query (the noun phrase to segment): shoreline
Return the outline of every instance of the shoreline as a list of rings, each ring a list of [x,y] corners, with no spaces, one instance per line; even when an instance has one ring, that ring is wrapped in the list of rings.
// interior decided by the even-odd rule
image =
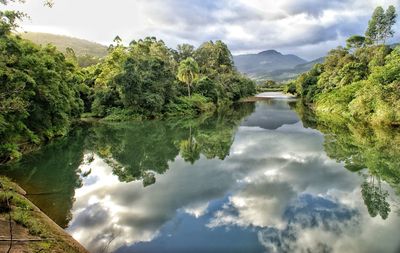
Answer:
[[[0,252],[7,252],[10,246],[10,228],[9,215],[11,212],[12,236],[12,243],[11,252],[59,252],[82,253],[89,253],[82,245],[60,227],[27,198],[25,196],[26,192],[17,184],[2,176],[0,177]],[[5,201],[5,195],[8,201]],[[4,204],[7,203],[9,208]]]

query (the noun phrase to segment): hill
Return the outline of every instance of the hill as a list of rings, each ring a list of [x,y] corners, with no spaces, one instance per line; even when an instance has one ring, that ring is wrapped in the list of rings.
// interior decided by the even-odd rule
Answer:
[[[284,81],[295,78],[299,75],[310,70],[315,64],[319,63],[323,63],[325,58],[324,57],[320,57],[320,58],[301,64],[295,66],[295,67],[288,69],[281,69],[270,72],[268,72],[264,74],[260,74],[258,77],[259,80],[269,80],[280,81]]]
[[[98,43],[92,42],[87,40],[70,37],[68,36],[58,35],[46,33],[27,32],[25,33],[20,33],[21,37],[30,40],[35,43],[45,45],[50,43],[56,46],[59,50],[64,52],[67,47],[72,48],[75,52],[77,56],[81,56],[88,55],[100,58],[104,57],[107,53],[107,47]]]
[[[309,70],[314,64],[323,62],[323,57],[309,62],[295,55],[291,54],[285,55],[275,50],[268,50],[255,54],[247,54],[234,56],[234,61],[238,70],[252,78],[260,81],[267,80],[282,81],[294,78],[300,74]]]

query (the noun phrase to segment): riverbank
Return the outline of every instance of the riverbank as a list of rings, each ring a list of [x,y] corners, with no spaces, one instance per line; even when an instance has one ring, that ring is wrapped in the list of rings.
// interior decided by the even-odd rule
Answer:
[[[25,197],[25,191],[16,184],[4,177],[0,177],[0,252],[8,252],[11,243],[11,249],[9,252],[57,252],[83,253],[89,252],[60,227],[55,223],[37,207]]]

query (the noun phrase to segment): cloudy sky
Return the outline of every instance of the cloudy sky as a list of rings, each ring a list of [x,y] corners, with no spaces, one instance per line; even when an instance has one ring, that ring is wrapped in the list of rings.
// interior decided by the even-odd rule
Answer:
[[[174,47],[180,43],[190,43],[198,46],[203,41],[220,39],[226,42],[235,54],[254,52],[269,49],[275,49],[285,53],[294,53],[309,60],[324,55],[329,49],[342,44],[347,36],[358,33],[363,33],[373,9],[379,5],[386,7],[391,4],[395,5],[399,10],[400,0],[241,0],[91,0],[55,0],[55,6],[51,9],[43,6],[43,0],[27,0],[25,5],[15,5],[15,7],[28,13],[32,19],[23,23],[23,28],[28,31],[36,31],[63,34],[86,39],[108,45],[117,34],[127,43],[133,39],[137,39],[147,36],[155,36],[164,40],[169,46]],[[398,41],[400,37],[400,31],[394,39]],[[400,30],[399,24],[395,30]]]

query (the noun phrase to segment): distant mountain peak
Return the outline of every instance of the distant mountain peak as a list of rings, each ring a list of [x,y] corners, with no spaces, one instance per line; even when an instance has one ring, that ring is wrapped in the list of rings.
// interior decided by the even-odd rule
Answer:
[[[260,55],[281,55],[283,54],[277,51],[272,49],[271,50],[267,50],[257,53]]]
[[[247,75],[252,78],[259,80],[274,80],[279,81],[288,79],[293,78],[299,74],[308,70],[314,65],[314,62],[309,62],[303,59],[296,55],[292,54],[283,54],[275,49],[270,49],[254,54],[246,54],[234,56],[234,61],[237,68],[242,73]]]

